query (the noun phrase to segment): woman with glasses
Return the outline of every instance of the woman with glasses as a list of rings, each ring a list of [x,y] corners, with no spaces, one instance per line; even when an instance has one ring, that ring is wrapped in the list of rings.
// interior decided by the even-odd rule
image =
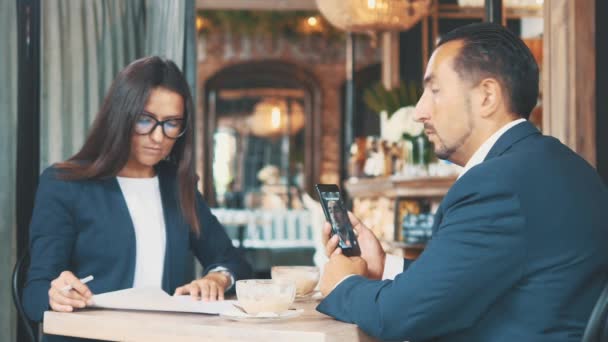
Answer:
[[[250,276],[250,268],[232,244],[218,220],[214,217],[196,189],[197,178],[193,163],[193,106],[188,84],[174,63],[155,56],[135,61],[122,70],[114,81],[95,120],[83,147],[72,157],[45,170],[41,176],[30,228],[30,247],[31,263],[23,293],[23,303],[30,320],[41,321],[44,310],[69,311],[91,305],[91,295],[134,287],[158,287],[171,294],[187,294],[205,300],[221,300],[237,279]],[[192,253],[204,267],[204,278],[192,280]],[[79,280],[90,275],[95,278],[85,285]]]

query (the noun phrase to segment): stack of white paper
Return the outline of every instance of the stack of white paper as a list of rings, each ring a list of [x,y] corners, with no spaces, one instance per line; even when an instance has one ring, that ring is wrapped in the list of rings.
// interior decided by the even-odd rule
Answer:
[[[181,312],[212,314],[217,315],[225,311],[234,309],[235,300],[229,300],[210,302],[192,299],[190,295],[176,296],[171,296],[159,288],[132,288],[123,290],[94,295],[92,299],[94,303],[92,307],[116,309]]]

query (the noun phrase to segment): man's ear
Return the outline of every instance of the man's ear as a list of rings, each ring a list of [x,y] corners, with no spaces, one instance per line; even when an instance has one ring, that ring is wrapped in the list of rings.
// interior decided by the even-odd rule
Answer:
[[[488,118],[498,111],[503,102],[503,92],[500,84],[495,78],[484,78],[476,88],[476,104],[478,107],[479,112],[482,118]]]

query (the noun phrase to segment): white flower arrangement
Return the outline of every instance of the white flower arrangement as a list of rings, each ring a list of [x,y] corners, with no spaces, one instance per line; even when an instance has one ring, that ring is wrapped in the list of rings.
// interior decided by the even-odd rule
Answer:
[[[424,129],[424,125],[421,123],[414,120],[415,106],[407,106],[400,108],[391,115],[390,120],[386,112],[381,113],[381,138],[393,142],[397,142],[404,139],[404,134],[412,138],[421,135]]]

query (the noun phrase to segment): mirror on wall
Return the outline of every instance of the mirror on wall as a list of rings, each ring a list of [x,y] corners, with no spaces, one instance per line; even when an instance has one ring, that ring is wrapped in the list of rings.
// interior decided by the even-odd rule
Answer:
[[[301,194],[309,190],[317,175],[318,155],[313,154],[318,134],[318,90],[315,81],[298,67],[284,62],[258,63],[226,67],[206,82],[205,134],[209,152],[205,159],[205,195],[212,206],[232,208],[295,209],[302,208]]]
[[[214,138],[212,166],[213,186],[217,205],[221,207],[278,209],[301,208],[300,193],[304,188],[304,129],[306,116],[303,105],[303,91],[288,89],[255,88],[239,90],[223,90],[219,92],[216,108],[216,126],[213,137]]]

